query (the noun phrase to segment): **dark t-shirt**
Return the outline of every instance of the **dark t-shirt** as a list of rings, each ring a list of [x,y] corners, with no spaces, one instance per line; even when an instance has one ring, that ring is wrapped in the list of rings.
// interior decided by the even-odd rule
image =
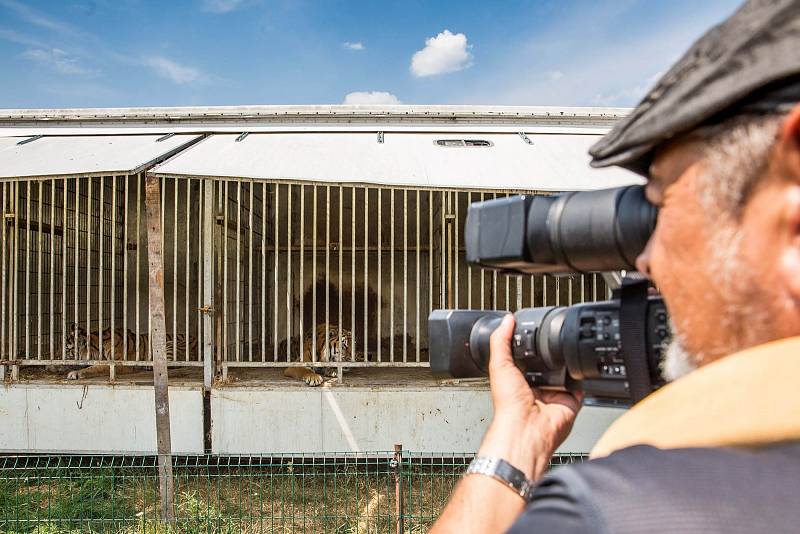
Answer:
[[[508,532],[514,533],[553,533],[566,534],[589,533],[667,533],[684,532],[765,533],[800,532],[800,442],[756,449],[726,448],[701,448],[661,450],[648,446],[637,446],[619,451],[605,458],[556,469],[543,478],[526,510]]]

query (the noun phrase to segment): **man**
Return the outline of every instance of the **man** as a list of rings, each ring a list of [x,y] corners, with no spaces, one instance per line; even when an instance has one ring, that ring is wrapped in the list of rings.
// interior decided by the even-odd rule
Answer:
[[[672,382],[633,407],[616,422],[599,441],[589,462],[561,468],[543,477],[550,456],[568,434],[580,405],[580,396],[531,390],[513,363],[509,346],[514,317],[508,316],[492,336],[490,378],[495,415],[477,456],[501,460],[521,471],[528,480],[539,481],[528,503],[505,484],[480,472],[463,477],[433,531],[442,532],[582,532],[800,532],[800,242],[800,0],[748,1],[737,13],[701,38],[624,121],[592,148],[593,166],[621,165],[647,177],[647,198],[660,207],[658,225],[636,266],[660,288],[673,318],[675,336],[662,369]]]

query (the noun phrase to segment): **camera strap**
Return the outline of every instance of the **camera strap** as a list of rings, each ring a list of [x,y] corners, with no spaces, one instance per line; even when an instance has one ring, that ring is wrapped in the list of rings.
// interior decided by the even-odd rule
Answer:
[[[647,355],[646,336],[648,293],[649,283],[645,280],[635,279],[626,277],[622,281],[620,289],[620,324],[622,355],[625,364],[630,393],[633,402],[637,403],[652,392],[652,385]]]

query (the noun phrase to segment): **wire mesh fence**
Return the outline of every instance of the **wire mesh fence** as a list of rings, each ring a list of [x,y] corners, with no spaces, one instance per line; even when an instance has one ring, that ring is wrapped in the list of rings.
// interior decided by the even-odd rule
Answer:
[[[246,533],[311,532],[358,533],[425,532],[435,520],[472,456],[464,454],[421,454],[404,451],[342,454],[229,457],[221,456],[176,457],[173,461],[176,524],[167,526],[160,519],[157,458],[153,457],[87,456],[8,456],[0,458],[0,533],[72,534],[76,532],[139,533]],[[551,466],[584,460],[583,455],[558,455],[553,458]]]

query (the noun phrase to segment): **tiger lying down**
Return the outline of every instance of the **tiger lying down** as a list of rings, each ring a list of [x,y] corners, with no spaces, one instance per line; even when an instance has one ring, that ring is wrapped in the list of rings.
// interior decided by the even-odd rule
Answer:
[[[336,325],[327,325],[328,335],[325,340],[326,324],[322,323],[316,327],[316,353],[317,361],[324,362],[340,361],[344,362],[365,361],[364,352],[357,352],[354,358],[352,348],[352,332],[346,329],[341,329]],[[284,370],[284,376],[301,380],[310,386],[318,386],[323,383],[324,379],[323,375],[334,378],[337,376],[337,369],[333,367],[316,368],[310,367],[289,367]],[[312,348],[313,344],[313,334],[309,333],[304,337],[301,362],[313,362]]]
[[[130,330],[125,331],[120,328],[113,329],[107,328],[100,333],[95,331],[89,334],[79,325],[73,323],[66,337],[65,344],[65,359],[82,360],[110,360],[108,359],[136,361],[137,335]],[[187,352],[187,344],[185,336],[181,334],[176,335],[177,343],[173,343],[173,337],[167,333],[166,348],[167,360],[185,359]],[[78,370],[70,371],[66,378],[71,381],[109,374],[109,365],[97,364]],[[145,361],[151,360],[149,346],[149,336],[141,333],[138,337],[139,356],[138,360]],[[197,360],[197,340],[190,336],[188,344],[189,359]],[[120,366],[115,368],[117,374],[132,372],[135,368],[128,366]],[[127,336],[127,354],[123,356]],[[177,344],[177,354],[175,350]]]

